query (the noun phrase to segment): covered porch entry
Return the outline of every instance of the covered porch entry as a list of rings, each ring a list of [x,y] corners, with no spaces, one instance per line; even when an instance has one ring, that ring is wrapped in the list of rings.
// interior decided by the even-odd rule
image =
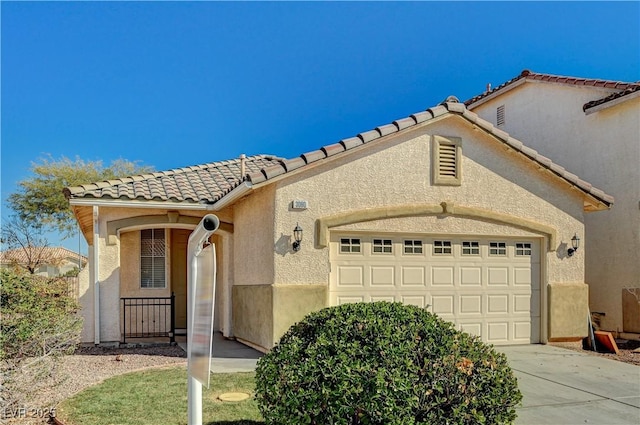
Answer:
[[[151,223],[119,229],[120,251],[120,343],[129,343],[149,339],[157,340],[166,338],[166,342],[175,342],[176,336],[187,336],[187,247],[190,234],[200,220],[196,217],[188,217],[190,223],[168,224]],[[209,239],[216,245],[217,272],[214,329],[227,336],[231,336],[231,292],[229,278],[229,271],[232,234],[228,229],[220,230]]]

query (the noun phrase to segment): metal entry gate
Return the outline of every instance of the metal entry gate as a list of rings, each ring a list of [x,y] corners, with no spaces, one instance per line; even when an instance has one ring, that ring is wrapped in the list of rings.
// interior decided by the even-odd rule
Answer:
[[[123,343],[126,343],[128,338],[149,338],[168,337],[171,343],[175,343],[175,293],[168,297],[133,297],[121,298],[123,319],[123,327],[122,331]]]

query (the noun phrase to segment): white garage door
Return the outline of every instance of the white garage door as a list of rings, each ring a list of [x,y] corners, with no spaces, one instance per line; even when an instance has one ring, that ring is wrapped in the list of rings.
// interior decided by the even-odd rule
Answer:
[[[540,244],[538,240],[517,240],[505,238],[398,236],[381,235],[333,234],[331,241],[330,305],[354,302],[397,301],[424,307],[444,319],[455,323],[458,329],[480,336],[486,342],[494,344],[526,344],[540,342]]]

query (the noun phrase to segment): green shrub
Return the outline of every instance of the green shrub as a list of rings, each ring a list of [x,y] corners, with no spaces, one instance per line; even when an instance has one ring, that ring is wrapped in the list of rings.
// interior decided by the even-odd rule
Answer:
[[[382,424],[386,425],[425,424],[495,424],[512,423],[516,416],[515,407],[522,397],[517,387],[517,381],[507,363],[506,357],[475,337],[458,331],[450,324],[423,309],[398,303],[377,302],[350,304],[327,308],[312,314],[290,328],[276,347],[259,360],[256,375],[256,399],[267,424]]]
[[[53,378],[58,358],[74,351],[78,344],[83,321],[76,313],[79,307],[75,299],[68,296],[67,280],[60,278],[48,278],[24,273],[20,274],[6,269],[0,269],[0,372],[4,381],[0,386],[0,404],[7,406],[17,405],[35,394],[41,386],[51,385],[50,378]]]

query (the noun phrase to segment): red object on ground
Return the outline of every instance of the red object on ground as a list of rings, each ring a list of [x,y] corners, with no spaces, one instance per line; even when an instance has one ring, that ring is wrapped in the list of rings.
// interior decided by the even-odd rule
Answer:
[[[598,349],[598,351],[605,351],[618,355],[619,351],[617,345],[613,336],[610,332],[600,331],[595,331],[594,335],[596,342],[596,346]]]

